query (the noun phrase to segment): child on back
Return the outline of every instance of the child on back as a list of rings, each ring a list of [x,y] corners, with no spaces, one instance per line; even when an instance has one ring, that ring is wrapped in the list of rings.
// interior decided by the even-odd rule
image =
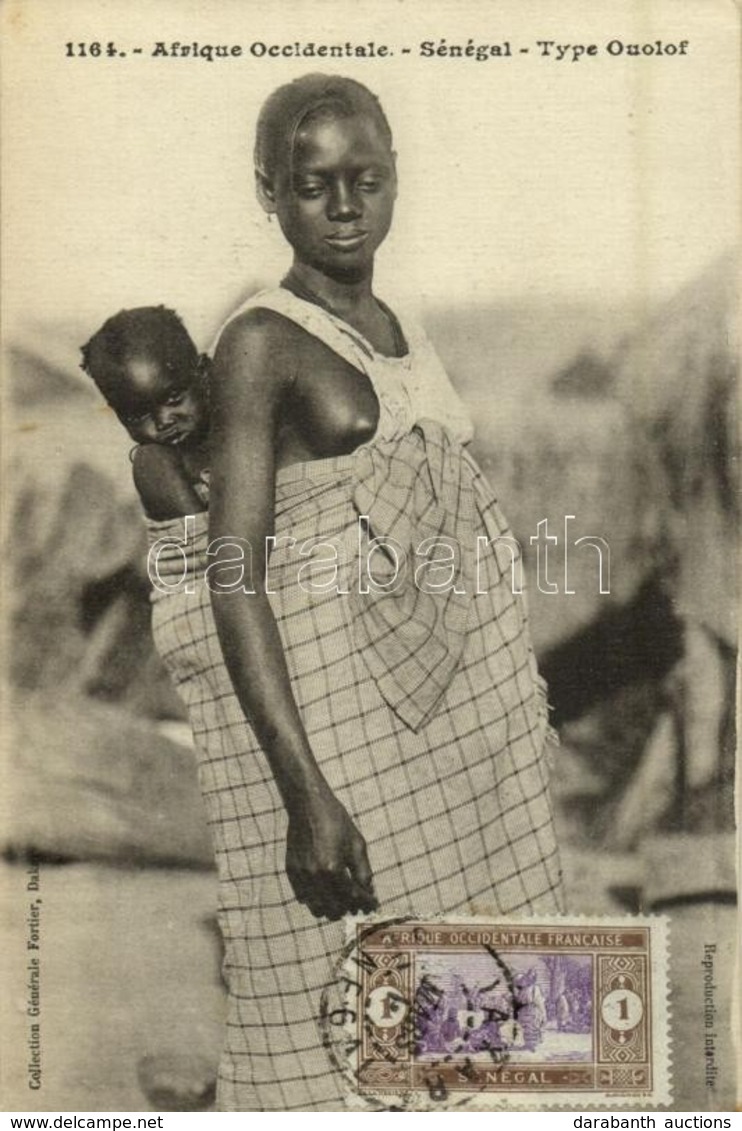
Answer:
[[[87,372],[136,445],[131,454],[134,482],[148,518],[158,521],[207,510],[208,495],[209,443],[208,357],[200,355],[177,314],[163,306],[123,310],[107,320],[82,348],[82,369]]]

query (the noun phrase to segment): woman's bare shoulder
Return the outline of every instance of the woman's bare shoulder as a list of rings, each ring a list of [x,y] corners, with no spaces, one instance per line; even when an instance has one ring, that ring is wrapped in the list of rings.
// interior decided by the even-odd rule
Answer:
[[[217,342],[215,357],[217,364],[222,357],[244,352],[255,366],[260,366],[261,362],[269,360],[274,369],[277,360],[294,355],[301,347],[307,336],[300,326],[284,315],[270,308],[255,306],[234,317],[226,326]]]
[[[312,370],[321,362],[323,369],[336,367],[344,370],[353,368],[324,342],[291,318],[271,308],[255,306],[236,316],[225,328],[217,344],[215,355],[216,364],[232,363],[241,357],[257,377],[261,371],[269,371],[273,379],[282,370],[293,379],[307,366]]]

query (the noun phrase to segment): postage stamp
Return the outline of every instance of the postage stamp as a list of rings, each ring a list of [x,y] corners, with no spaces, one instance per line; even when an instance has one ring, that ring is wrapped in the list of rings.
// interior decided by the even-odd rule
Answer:
[[[584,1106],[660,1105],[670,1102],[667,985],[667,923],[662,917],[634,917],[614,920],[553,919],[513,921],[463,917],[440,920],[357,918],[352,921],[339,975],[343,1006],[323,1014],[326,1042],[343,1066],[355,1106],[385,1107],[392,1110]]]

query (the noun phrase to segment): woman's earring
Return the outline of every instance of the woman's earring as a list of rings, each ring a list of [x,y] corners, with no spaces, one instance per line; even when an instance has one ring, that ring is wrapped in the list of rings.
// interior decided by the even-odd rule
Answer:
[[[267,213],[267,218],[269,223],[273,223],[273,214],[271,213]]]

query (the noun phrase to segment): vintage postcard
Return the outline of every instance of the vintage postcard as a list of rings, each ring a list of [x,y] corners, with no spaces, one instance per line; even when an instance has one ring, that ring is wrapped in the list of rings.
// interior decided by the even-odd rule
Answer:
[[[10,1112],[427,1110],[444,1100],[452,1106],[730,1112],[740,1103],[735,710],[738,532],[739,8],[728,0],[360,0],[7,0],[2,6],[3,489],[2,1102]]]

